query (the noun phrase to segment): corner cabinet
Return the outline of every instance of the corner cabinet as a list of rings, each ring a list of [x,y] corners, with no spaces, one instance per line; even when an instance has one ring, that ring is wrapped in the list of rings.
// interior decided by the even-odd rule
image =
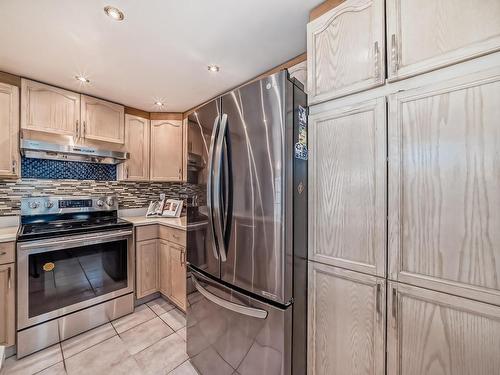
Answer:
[[[124,144],[125,140],[124,106],[84,95],[81,95],[81,106],[82,132],[81,136],[85,139],[111,143]]]
[[[356,271],[384,277],[386,273],[386,194],[387,190],[386,171],[386,101],[384,97],[368,101],[353,101],[352,105],[338,106],[333,101],[327,110],[309,117],[310,140],[309,181],[309,259],[315,261]]]
[[[58,88],[33,81],[22,79],[21,84],[21,128],[46,133],[65,135],[76,137],[79,133],[80,111],[80,94]]]
[[[334,374],[365,375],[385,375],[385,279],[311,262],[309,266],[308,337],[308,375],[330,375]]]
[[[119,180],[140,181],[149,181],[150,163],[150,120],[141,117],[125,114],[125,148],[129,153],[129,159],[119,166]]]
[[[183,124],[182,120],[151,120],[151,142],[150,181],[181,181],[183,174]]]
[[[385,45],[384,0],[347,0],[341,4],[308,24],[307,29],[307,69],[308,99],[310,105],[378,86],[385,82]]]
[[[389,283],[388,310],[387,357],[388,375],[432,375],[436,374],[463,375],[491,375],[500,373],[500,307],[469,300],[451,295],[399,283]]]
[[[387,11],[388,63],[389,79],[394,80],[412,76],[496,51],[500,49],[500,0],[483,0],[479,1],[461,0],[421,0],[417,1],[397,0],[386,0]]]
[[[0,177],[14,178],[19,176],[19,172],[20,168],[19,163],[19,93],[18,87],[6,84],[0,83],[0,166]]]

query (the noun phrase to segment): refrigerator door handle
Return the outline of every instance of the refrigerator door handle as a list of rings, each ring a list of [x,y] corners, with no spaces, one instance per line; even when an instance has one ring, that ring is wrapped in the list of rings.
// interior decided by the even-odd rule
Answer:
[[[222,155],[223,145],[225,137],[227,125],[227,114],[223,114],[220,124],[215,151],[214,182],[213,186],[214,190],[213,195],[213,208],[215,223],[215,234],[217,238],[219,251],[222,263],[227,261],[227,251],[225,247],[224,236],[222,226],[223,226],[221,214],[221,181]]]
[[[211,241],[213,253],[214,257],[219,260],[218,250],[216,244],[216,237],[214,231],[212,199],[213,181],[213,171],[214,151],[215,143],[217,135],[217,131],[219,127],[219,122],[220,116],[217,116],[214,122],[211,139],[209,152],[208,159],[208,170],[207,193],[207,202],[208,214],[209,230],[211,234],[213,241]]]
[[[267,319],[268,312],[264,310],[241,305],[236,303],[225,300],[211,293],[199,284],[195,277],[193,277],[193,282],[195,286],[199,293],[212,302],[219,306],[237,313],[248,316],[260,319]]]

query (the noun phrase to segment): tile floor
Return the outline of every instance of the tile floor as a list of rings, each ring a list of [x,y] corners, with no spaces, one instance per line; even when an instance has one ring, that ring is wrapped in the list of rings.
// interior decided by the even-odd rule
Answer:
[[[197,375],[196,371],[187,360],[186,347],[186,322],[184,314],[164,299],[159,298],[136,308],[133,314],[128,315],[19,360],[14,357],[7,358],[5,365],[5,375],[31,375],[35,374],[46,375],[80,374],[105,375],[121,374],[132,375],[138,374],[153,375]]]

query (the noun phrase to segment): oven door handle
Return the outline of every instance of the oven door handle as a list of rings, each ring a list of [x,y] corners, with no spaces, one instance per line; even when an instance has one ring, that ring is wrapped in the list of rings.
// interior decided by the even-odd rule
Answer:
[[[96,235],[79,236],[74,238],[70,238],[66,237],[62,238],[61,237],[47,241],[35,241],[27,243],[23,243],[19,245],[19,250],[27,250],[44,247],[52,247],[56,246],[59,247],[63,244],[65,247],[70,244],[78,244],[82,245],[90,241],[95,241],[95,243],[105,242],[109,239],[128,236],[132,235],[132,230],[122,231],[110,233],[100,233]]]

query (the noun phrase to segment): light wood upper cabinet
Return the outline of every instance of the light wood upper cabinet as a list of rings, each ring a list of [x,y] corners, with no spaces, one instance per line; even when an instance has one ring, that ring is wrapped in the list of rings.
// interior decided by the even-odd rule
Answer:
[[[171,270],[170,251],[170,243],[164,240],[160,239],[159,242],[159,253],[160,275],[160,292],[164,295],[168,297],[171,295],[172,275]]]
[[[488,375],[499,374],[500,364],[500,307],[398,283],[389,283],[387,348],[388,352],[387,375]]]
[[[81,114],[83,129],[82,137],[85,139],[121,144],[125,142],[124,107],[121,105],[84,95],[81,95]]]
[[[8,347],[15,344],[15,332],[16,328],[15,323],[15,263],[4,265],[0,265],[0,345]]]
[[[385,276],[386,242],[386,102],[384,97],[343,107],[332,108],[309,118],[309,146],[310,150],[309,169],[309,259],[324,263],[374,275]]]
[[[445,66],[495,51],[500,49],[500,2],[496,0],[483,0],[479,1],[461,0],[421,0],[417,1],[399,0],[387,0],[387,25],[389,73],[389,79],[400,79]]]
[[[169,242],[170,252],[170,262],[171,284],[171,292],[169,297],[182,309],[185,311],[187,306],[186,301],[186,258],[185,247],[175,244]]]
[[[19,94],[18,87],[6,84],[0,83],[0,177],[19,177],[19,150],[18,146],[19,142]]]
[[[307,68],[308,98],[309,104],[314,104],[334,98],[360,91],[383,84],[385,80],[385,43],[384,0],[347,0],[341,4],[308,24],[307,29]]]
[[[155,181],[182,181],[183,159],[183,131],[182,120],[151,120],[151,151],[150,180]]]
[[[385,280],[376,277],[316,263],[310,261],[309,265],[308,340],[308,375],[319,375],[346,374],[353,375],[385,375]]]
[[[125,114],[125,149],[130,153],[130,158],[124,163],[120,165],[120,180],[141,181],[145,181],[149,180],[150,160],[149,161],[150,151],[150,120],[141,117]]]
[[[141,298],[158,291],[159,289],[159,275],[158,252],[158,246],[156,238],[151,240],[142,241],[136,243],[136,294],[137,298]]]
[[[500,69],[491,70],[465,76],[455,80],[394,94],[389,100],[389,253],[390,277],[394,280],[500,305],[500,193]]]
[[[21,104],[21,128],[29,130],[64,135],[77,136],[79,131],[80,111],[80,94],[58,88],[29,80],[22,79],[21,84],[21,91],[22,95]]]

